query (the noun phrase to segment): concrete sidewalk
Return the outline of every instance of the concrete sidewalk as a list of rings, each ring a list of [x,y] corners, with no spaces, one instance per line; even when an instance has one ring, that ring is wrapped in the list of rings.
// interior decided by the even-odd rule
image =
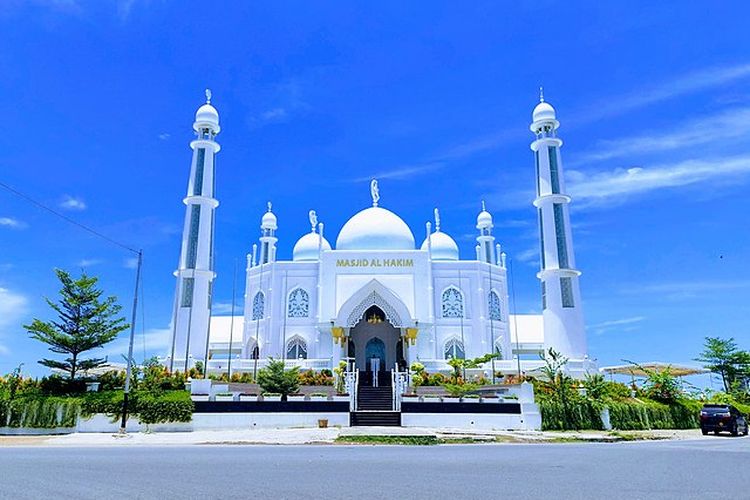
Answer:
[[[713,436],[702,436],[699,430],[666,430],[615,432],[597,431],[562,432],[516,431],[483,431],[468,429],[434,428],[372,427],[320,428],[202,431],[167,433],[131,433],[125,436],[107,433],[79,433],[60,436],[0,436],[0,447],[27,446],[78,447],[101,446],[177,446],[214,444],[259,445],[283,445],[334,444],[339,436],[351,437],[362,436],[433,436],[440,440],[447,441],[510,443],[545,443],[590,441],[595,442],[608,442],[662,439],[680,440],[691,439],[708,439]]]

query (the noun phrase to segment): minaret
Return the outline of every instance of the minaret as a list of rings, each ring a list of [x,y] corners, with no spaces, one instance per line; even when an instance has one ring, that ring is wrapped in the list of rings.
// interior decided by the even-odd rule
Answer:
[[[536,173],[536,197],[534,204],[538,211],[541,245],[541,269],[537,276],[541,281],[545,348],[551,347],[572,359],[583,359],[587,353],[586,339],[579,286],[580,271],[576,270],[568,208],[570,198],[565,192],[560,152],[562,141],[555,135],[559,125],[553,107],[545,101],[540,88],[540,103],[533,109],[533,122],[529,129],[537,136],[530,146],[535,155]]]
[[[477,217],[477,221],[476,228],[481,232],[476,239],[477,243],[477,259],[482,262],[493,264],[495,263],[494,253],[495,249],[495,239],[492,235],[493,221],[492,215],[486,209],[485,202],[482,200],[482,210]]]
[[[211,105],[211,91],[206,89],[206,103],[197,110],[193,127],[197,137],[189,144],[193,151],[187,195],[184,199],[186,210],[179,266],[175,273],[177,280],[173,326],[173,339],[169,365],[171,370],[183,371],[192,366],[194,361],[202,360],[206,357],[209,329],[212,287],[215,276],[213,259],[214,233],[214,212],[219,203],[215,198],[215,156],[221,148],[214,138],[220,131],[218,111]]]
[[[277,219],[275,215],[272,211],[272,205],[270,201],[267,204],[267,212],[263,215],[261,223],[260,252],[260,265],[275,261],[276,257],[276,244],[278,240],[275,235],[275,231],[277,230]]]

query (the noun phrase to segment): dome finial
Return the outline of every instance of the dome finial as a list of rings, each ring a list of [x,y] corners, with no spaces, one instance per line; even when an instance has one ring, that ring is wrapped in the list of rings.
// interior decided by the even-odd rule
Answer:
[[[372,179],[370,186],[371,194],[373,202],[373,206],[377,208],[380,197],[378,185],[378,181],[376,179]]]
[[[436,232],[440,232],[440,228],[441,222],[440,218],[439,209],[435,207],[434,212],[435,224],[435,228]]]
[[[318,220],[317,215],[315,210],[310,210],[309,213],[309,220],[312,228],[311,232],[314,233],[316,232],[316,227],[318,223]]]
[[[540,103],[543,102],[544,102],[544,97],[543,88],[544,87],[540,86],[539,91],[539,97]]]
[[[212,94],[211,90],[207,88],[206,90],[205,88],[206,103],[209,104],[210,104],[212,96]]]
[[[482,211],[486,211],[486,205],[484,200],[482,200],[481,203],[482,207]]]
[[[272,205],[271,201],[268,201],[267,204],[267,211],[269,214],[272,210]]]

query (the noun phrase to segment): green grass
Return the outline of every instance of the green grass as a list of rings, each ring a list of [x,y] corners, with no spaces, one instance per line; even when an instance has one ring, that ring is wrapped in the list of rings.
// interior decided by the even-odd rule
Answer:
[[[390,436],[368,435],[355,435],[351,436],[339,436],[336,440],[337,443],[353,444],[373,444],[396,445],[435,445],[440,443],[436,436]]]

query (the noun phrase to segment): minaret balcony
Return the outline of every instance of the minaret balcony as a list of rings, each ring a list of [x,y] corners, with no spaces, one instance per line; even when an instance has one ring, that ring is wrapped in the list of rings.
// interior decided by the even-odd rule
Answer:
[[[183,199],[183,203],[186,205],[195,204],[199,204],[207,206],[210,208],[214,209],[219,206],[219,202],[217,199],[210,197],[194,195],[190,195]]]
[[[570,203],[571,197],[567,195],[563,194],[554,194],[550,193],[541,195],[533,201],[533,205],[538,208],[539,208],[545,204],[552,203]]]

